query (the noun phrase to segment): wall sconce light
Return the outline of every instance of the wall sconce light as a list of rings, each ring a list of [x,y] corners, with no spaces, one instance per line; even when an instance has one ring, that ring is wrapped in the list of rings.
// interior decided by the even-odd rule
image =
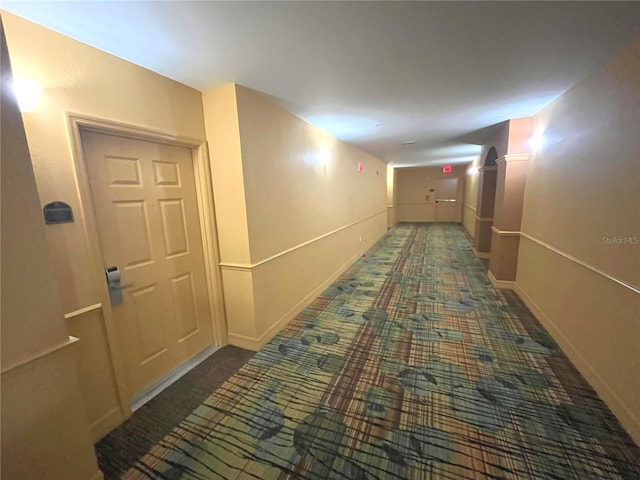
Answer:
[[[328,164],[332,159],[332,152],[329,150],[321,150],[318,154],[318,159],[320,164]]]
[[[321,166],[329,164],[331,161],[333,156],[331,150],[319,150],[317,151],[308,152],[303,155],[303,159],[307,164],[317,166]]]
[[[528,144],[531,149],[534,150],[538,150],[542,148],[546,142],[546,141],[542,134],[536,134],[528,140]]]
[[[27,112],[32,111],[36,107],[41,88],[36,82],[30,79],[22,77],[13,77],[13,91],[17,101],[19,108],[21,112]]]

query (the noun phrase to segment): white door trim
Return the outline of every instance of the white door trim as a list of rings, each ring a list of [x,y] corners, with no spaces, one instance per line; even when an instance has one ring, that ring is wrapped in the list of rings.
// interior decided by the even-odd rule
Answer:
[[[104,278],[103,257],[99,239],[98,228],[82,145],[80,131],[89,131],[139,140],[143,140],[189,148],[192,152],[200,224],[211,319],[214,345],[223,346],[228,344],[225,312],[222,291],[222,281],[215,217],[210,162],[206,140],[177,135],[147,128],[70,112],[65,112],[79,198],[81,200],[79,213],[84,220],[84,234],[90,256],[91,274],[94,290],[99,296],[98,300],[102,305],[108,343],[117,386],[120,405],[125,418],[131,414],[130,402],[134,394],[126,383],[120,349],[118,344],[108,292]]]

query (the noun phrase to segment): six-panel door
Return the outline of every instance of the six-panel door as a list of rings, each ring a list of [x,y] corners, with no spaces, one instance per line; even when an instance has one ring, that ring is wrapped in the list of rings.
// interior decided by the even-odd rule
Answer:
[[[82,140],[105,268],[116,265],[122,273],[123,303],[112,307],[114,321],[123,358],[127,381],[132,392],[139,392],[163,377],[177,366],[212,344],[212,332],[192,156],[188,148],[83,131]]]

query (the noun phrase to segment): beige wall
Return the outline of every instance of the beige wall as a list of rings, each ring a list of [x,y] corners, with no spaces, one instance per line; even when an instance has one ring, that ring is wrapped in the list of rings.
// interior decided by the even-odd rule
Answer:
[[[526,175],[528,164],[528,154],[520,155],[508,155],[498,159],[497,185],[496,190],[494,216],[493,223],[496,228],[502,231],[519,231],[521,226],[524,191],[526,183]]]
[[[465,166],[453,166],[451,174],[444,174],[441,167],[395,168],[396,183],[397,222],[436,222],[435,211],[435,203],[428,202],[425,197],[428,193],[428,189],[439,179],[455,177],[458,179],[456,199],[456,213],[454,221],[460,222],[462,218],[464,184],[465,180]]]
[[[216,198],[216,216],[221,259],[226,263],[237,263],[242,264],[250,262],[249,240],[247,222],[247,215],[238,114],[236,88],[235,84],[229,84],[207,91],[203,96],[204,109],[207,113],[206,120],[206,135],[209,145],[213,186]]]
[[[129,397],[122,382],[120,392],[116,390],[118,367],[118,350],[113,335],[109,338],[109,313],[100,257],[90,250],[88,237],[95,233],[85,220],[77,183],[68,123],[65,117],[66,111],[161,131],[173,135],[205,140],[202,94],[193,89],[10,14],[2,12],[15,74],[32,79],[41,85],[42,90],[36,110],[23,114],[41,204],[58,199],[69,203],[75,211],[75,223],[45,227],[63,310],[68,314],[67,331],[80,337],[78,348],[74,348],[94,438],[99,437],[121,421],[127,414]],[[24,331],[35,343],[39,331],[25,327]],[[123,394],[124,405],[117,402]],[[45,329],[54,327],[45,323]]]
[[[1,268],[2,285],[0,323],[2,347],[1,370],[1,452],[0,475],[4,480],[39,479],[45,480],[101,478],[91,443],[83,402],[71,354],[75,347],[74,340],[66,335],[63,314],[52,273],[36,185],[21,117],[13,99],[9,95],[11,79],[3,27],[0,21],[2,63],[0,151],[2,177],[1,220],[2,237]]]
[[[251,262],[256,263],[349,224],[360,221],[385,211],[386,164],[312,126],[279,107],[261,93],[239,86],[237,93],[250,248]],[[357,162],[364,162],[364,173],[357,173]],[[316,159],[318,154],[327,156],[324,161]],[[363,238],[364,243],[370,243],[372,238]]]
[[[640,121],[640,38],[613,59],[600,71],[585,79],[556,100],[535,117],[534,131],[543,133],[548,142],[530,157],[527,175],[516,285],[532,309],[638,442],[640,442],[640,356],[637,349],[640,344],[640,148],[638,132]],[[607,238],[627,238],[630,243],[606,244]]]
[[[217,210],[225,300],[230,343],[256,349],[263,344],[329,284],[332,279],[381,237],[386,230],[386,165],[379,160],[337,140],[321,130],[308,124],[277,106],[264,95],[238,85],[226,85],[204,93],[205,116],[214,174],[214,192]],[[225,124],[230,130],[237,121],[239,128],[239,142],[233,133],[219,134]],[[364,162],[365,172],[357,173],[357,162]],[[244,204],[239,198],[239,192],[244,192]],[[243,242],[233,242],[238,234]],[[237,112],[232,108],[235,101]]]
[[[466,167],[465,172],[464,190],[462,216],[462,224],[469,235],[473,238],[475,237],[477,208],[479,175],[480,157],[478,157]]]
[[[534,117],[523,117],[519,118],[510,119],[508,123],[508,138],[507,151],[505,155],[516,155],[530,152],[529,140],[531,139],[533,126]]]

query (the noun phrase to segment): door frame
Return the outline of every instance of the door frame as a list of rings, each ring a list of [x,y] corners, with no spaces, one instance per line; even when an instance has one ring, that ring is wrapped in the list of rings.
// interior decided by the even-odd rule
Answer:
[[[98,232],[98,222],[95,214],[93,198],[89,182],[81,136],[81,132],[91,132],[182,147],[190,149],[194,167],[195,186],[204,258],[206,280],[212,326],[213,344],[221,347],[228,343],[219,253],[209,153],[206,140],[169,133],[117,121],[69,112],[65,112],[76,181],[80,203],[80,214],[84,220],[84,233],[89,253],[91,269],[90,275],[95,291],[99,296],[105,324],[105,329],[121,406],[125,418],[131,414],[130,402],[135,394],[126,383],[122,358],[117,338],[108,291],[104,277],[104,259]]]

